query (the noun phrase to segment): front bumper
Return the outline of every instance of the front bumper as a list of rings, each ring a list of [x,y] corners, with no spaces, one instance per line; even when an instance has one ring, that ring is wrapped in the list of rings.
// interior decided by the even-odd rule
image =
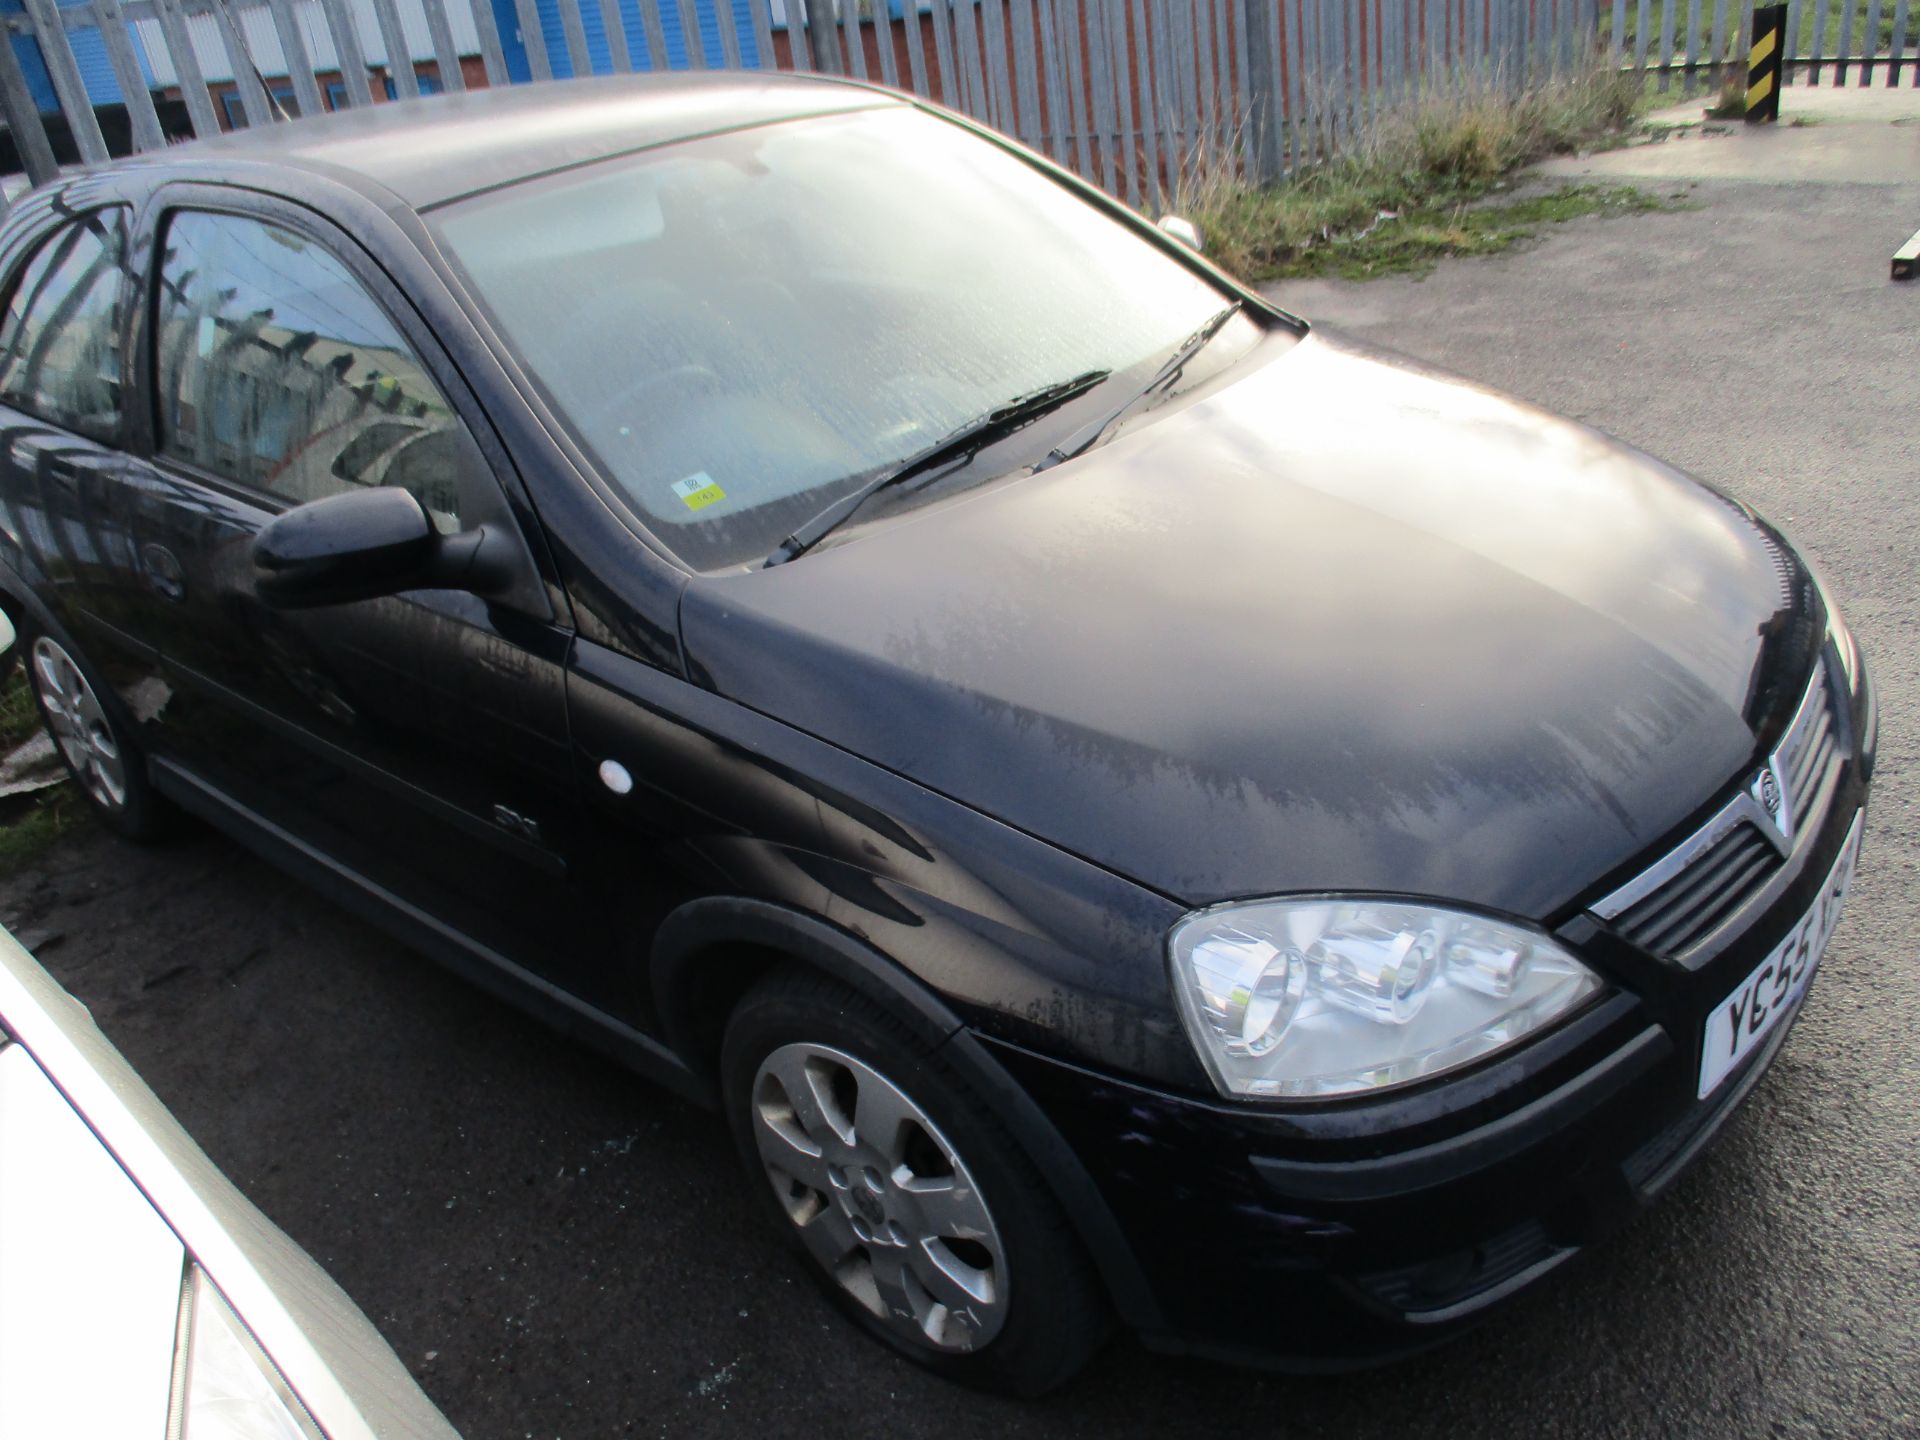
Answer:
[[[1657,961],[1583,914],[1557,932],[1618,986],[1553,1032],[1465,1075],[1379,1097],[1318,1106],[1256,1107],[1167,1092],[1069,1065],[999,1041],[985,1042],[1045,1113],[1097,1184],[1155,1301],[1154,1312],[1131,1318],[1156,1348],[1292,1369],[1352,1369],[1424,1348],[1449,1337],[1620,1225],[1655,1198],[1720,1129],[1776,1057],[1797,1016],[1789,1014],[1706,1100],[1695,1098],[1704,1021],[1811,907],[1866,800],[1872,764],[1872,699],[1863,676],[1854,697],[1853,745],[1819,829],[1795,858],[1796,873],[1737,937],[1698,964]]]

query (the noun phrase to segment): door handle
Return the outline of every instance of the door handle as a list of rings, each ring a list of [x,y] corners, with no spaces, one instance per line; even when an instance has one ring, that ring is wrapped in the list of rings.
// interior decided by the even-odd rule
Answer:
[[[150,542],[141,546],[142,569],[152,590],[166,600],[176,602],[184,600],[186,593],[183,567],[177,557],[164,546]]]

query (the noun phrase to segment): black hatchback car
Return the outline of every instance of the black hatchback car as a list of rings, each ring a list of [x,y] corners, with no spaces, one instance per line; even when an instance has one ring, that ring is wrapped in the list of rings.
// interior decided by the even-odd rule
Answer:
[[[65,179],[20,201],[0,234],[1,584],[49,724],[103,819],[139,839],[173,806],[203,816],[466,974],[726,1114],[754,1186],[831,1295],[868,1331],[955,1378],[1030,1394],[1069,1377],[1117,1317],[1168,1350],[1327,1368],[1365,1363],[1432,1343],[1557,1266],[1665,1186],[1749,1090],[1782,1043],[1836,920],[1858,851],[1874,748],[1874,705],[1860,653],[1808,567],[1750,510],[1603,436],[1463,382],[1308,331],[1115,202],[997,136],[888,91],[811,79],[708,77],[533,86],[378,107],[219,139]]]

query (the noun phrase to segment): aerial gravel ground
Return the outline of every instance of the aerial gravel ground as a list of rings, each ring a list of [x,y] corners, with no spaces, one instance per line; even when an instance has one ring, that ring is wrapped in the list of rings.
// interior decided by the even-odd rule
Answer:
[[[1714,178],[1714,148],[1747,139],[1688,139],[1697,167],[1662,152],[1659,193],[1685,193],[1691,209],[1579,222],[1496,260],[1448,263],[1426,279],[1282,288],[1282,301],[1313,317],[1596,424],[1723,485],[1777,519],[1819,564],[1865,645],[1882,693],[1881,771],[1856,893],[1794,1035],[1753,1100],[1657,1208],[1448,1350],[1359,1378],[1291,1379],[1159,1359],[1120,1339],[1077,1385],[1039,1404],[1011,1404],[952,1389],[894,1358],[838,1322],[751,1210],[720,1125],[473,991],[209,833],[145,852],[84,832],[0,887],[0,917],[39,951],[220,1165],[358,1300],[453,1422],[473,1440],[634,1435],[1523,1436],[1920,1435],[1920,918],[1915,907],[1920,538],[1920,285],[1890,285],[1887,257],[1920,223],[1920,129],[1892,168],[1833,184],[1816,164],[1794,184]]]

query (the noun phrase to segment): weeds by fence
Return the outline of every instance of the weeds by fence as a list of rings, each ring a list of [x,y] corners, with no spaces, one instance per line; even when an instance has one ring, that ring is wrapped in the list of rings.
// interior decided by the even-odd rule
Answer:
[[[1496,204],[1495,192],[1516,169],[1541,158],[1603,141],[1626,130],[1636,114],[1639,80],[1597,68],[1534,85],[1516,95],[1495,86],[1454,85],[1382,115],[1373,132],[1333,159],[1272,186],[1254,186],[1232,172],[1191,169],[1172,203],[1204,228],[1211,259],[1248,281],[1316,273],[1356,277],[1424,267],[1443,255],[1492,253],[1531,233],[1535,226],[1580,215],[1643,209],[1658,202],[1629,187],[1567,187]]]

